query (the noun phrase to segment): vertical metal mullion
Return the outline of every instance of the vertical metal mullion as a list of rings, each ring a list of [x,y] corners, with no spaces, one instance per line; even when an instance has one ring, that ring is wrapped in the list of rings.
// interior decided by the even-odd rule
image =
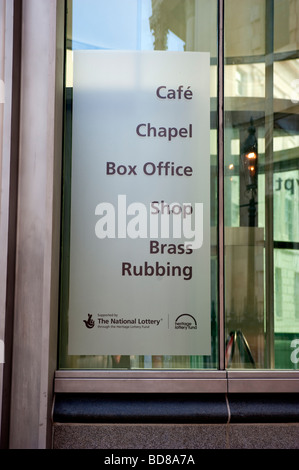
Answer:
[[[219,340],[218,354],[219,360],[219,370],[225,370],[225,333],[224,314],[225,310],[224,305],[224,222],[224,0],[218,0],[218,108],[218,167],[218,258],[218,312],[219,330],[218,328]]]
[[[15,0],[6,4],[7,10],[7,14],[6,18],[12,18],[12,22],[8,30],[11,35],[11,70],[4,72],[10,74],[11,78],[10,128],[9,157],[10,161],[9,165],[8,224],[7,265],[6,288],[5,323],[5,361],[3,369],[3,388],[0,434],[0,448],[5,449],[9,448],[10,415],[11,407],[11,389],[13,342],[14,312],[15,286],[16,244],[17,222],[18,180],[19,152],[19,126],[20,102],[21,49],[22,15],[22,0]]]
[[[267,368],[275,368],[274,347],[274,281],[273,277],[274,267],[273,221],[274,214],[273,207],[273,131],[274,127],[273,116],[273,98],[274,46],[274,0],[266,0],[266,16],[265,21],[266,41],[265,74],[265,263],[266,299],[266,340],[267,362]]]

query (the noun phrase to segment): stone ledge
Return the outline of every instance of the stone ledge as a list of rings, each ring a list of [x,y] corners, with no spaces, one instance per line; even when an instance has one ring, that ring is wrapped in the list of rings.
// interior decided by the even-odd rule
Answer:
[[[230,423],[299,423],[299,398],[298,394],[275,394],[269,393],[271,394],[228,394],[228,400],[230,412]]]
[[[160,394],[158,395],[148,394],[59,394],[56,396],[53,417],[53,421],[59,423],[180,423],[226,423],[228,420],[228,410],[224,394]]]
[[[82,424],[66,423],[53,425],[53,449],[59,449],[182,449],[299,449],[299,424],[176,424]]]
[[[90,394],[56,394],[53,414],[53,423],[212,423],[299,423],[299,394],[253,394],[157,394]]]

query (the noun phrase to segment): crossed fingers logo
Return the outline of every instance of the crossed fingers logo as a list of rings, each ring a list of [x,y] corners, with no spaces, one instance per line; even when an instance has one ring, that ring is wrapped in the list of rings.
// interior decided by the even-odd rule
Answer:
[[[92,315],[90,314],[88,314],[88,320],[83,320],[83,321],[85,324],[88,329],[89,327],[89,329],[94,327],[95,323],[96,322],[92,319]]]

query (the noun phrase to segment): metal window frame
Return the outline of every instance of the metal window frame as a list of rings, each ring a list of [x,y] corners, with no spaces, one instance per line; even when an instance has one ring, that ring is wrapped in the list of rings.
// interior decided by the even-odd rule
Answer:
[[[225,344],[224,291],[224,250],[225,246],[224,235],[224,6],[225,0],[218,0],[218,124],[218,274],[218,330],[219,336],[218,369],[212,370],[93,370],[57,370],[54,379],[54,393],[226,393],[297,393],[299,389],[299,370],[239,370],[225,369]]]
[[[109,370],[105,371],[91,370],[60,370],[55,373],[55,393],[223,393],[299,393],[299,371],[284,371],[262,370],[257,371],[247,370],[218,370],[212,371],[208,370],[196,371],[157,371],[153,370],[131,371]]]
[[[20,67],[21,45],[22,0],[2,1],[0,7],[3,15],[0,27],[3,27],[4,43],[2,62],[4,73],[5,91],[5,102],[3,114],[3,133],[2,148],[0,148],[0,186],[1,190],[0,199],[0,264],[1,268],[0,279],[0,337],[4,342],[4,362],[0,364],[0,448],[6,448],[9,438],[11,398],[11,387],[12,365],[14,309],[16,248],[17,240],[16,234],[17,218],[18,178],[19,117],[20,111]]]

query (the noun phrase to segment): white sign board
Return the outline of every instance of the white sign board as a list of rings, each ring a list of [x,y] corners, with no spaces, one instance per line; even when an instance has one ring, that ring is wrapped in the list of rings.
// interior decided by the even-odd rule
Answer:
[[[209,141],[210,131],[209,54],[192,52],[164,52],[74,51],[72,171],[69,324],[69,355],[195,355],[210,354],[210,164]]]

